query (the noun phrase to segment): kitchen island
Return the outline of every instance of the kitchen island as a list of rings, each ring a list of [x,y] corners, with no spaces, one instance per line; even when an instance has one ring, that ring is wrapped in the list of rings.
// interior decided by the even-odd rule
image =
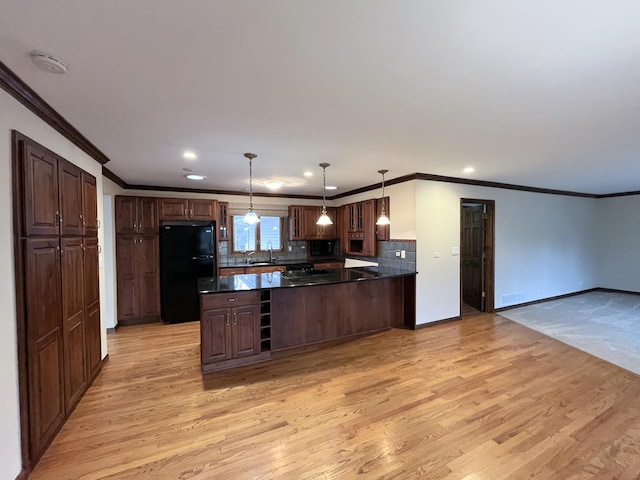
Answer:
[[[200,296],[201,320],[201,357],[203,373],[268,360],[272,353],[397,327],[413,328],[415,324],[415,272],[402,273],[366,268],[236,275],[224,277],[201,279],[198,285]]]

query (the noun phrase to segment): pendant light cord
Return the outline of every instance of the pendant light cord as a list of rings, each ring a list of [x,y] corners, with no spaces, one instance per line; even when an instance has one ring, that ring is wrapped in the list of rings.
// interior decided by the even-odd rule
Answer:
[[[250,211],[253,211],[252,196],[253,198],[252,185],[252,158],[249,159],[250,173]]]

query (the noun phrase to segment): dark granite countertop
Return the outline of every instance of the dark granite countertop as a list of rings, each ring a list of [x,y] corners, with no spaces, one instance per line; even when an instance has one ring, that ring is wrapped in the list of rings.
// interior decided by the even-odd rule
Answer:
[[[399,273],[395,271],[382,269],[374,267],[357,268],[326,270],[317,270],[310,272],[291,272],[287,274],[277,272],[258,274],[249,274],[202,278],[198,280],[198,289],[201,294],[266,289],[321,285],[397,277],[410,275],[414,275],[418,272],[405,272]]]

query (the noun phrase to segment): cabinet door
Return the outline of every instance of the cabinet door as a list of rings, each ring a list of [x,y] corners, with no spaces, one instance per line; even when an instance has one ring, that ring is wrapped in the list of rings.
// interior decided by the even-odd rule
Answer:
[[[25,289],[29,293],[26,298],[26,320],[29,410],[30,448],[31,458],[38,458],[63,421],[65,415],[63,365],[63,340],[61,315],[60,266],[58,238],[43,239],[30,238],[25,241]]]
[[[139,317],[137,285],[136,282],[136,256],[137,254],[136,247],[138,239],[136,235],[116,235],[116,257],[117,279],[117,301],[118,309],[117,316],[118,320],[134,319]]]
[[[218,202],[219,213],[218,222],[218,240],[229,240],[229,235],[228,226],[230,225],[229,210],[229,202]]]
[[[137,232],[138,225],[137,222],[137,198],[129,196],[116,196],[115,201],[115,226],[117,234],[133,234]]]
[[[300,240],[304,239],[303,228],[303,207],[299,206],[289,206],[289,240]]]
[[[78,236],[82,235],[83,228],[82,211],[82,170],[74,165],[62,159],[58,159],[58,166],[59,202],[60,212],[60,234],[64,236]]]
[[[231,358],[231,351],[230,340],[231,332],[230,321],[231,309],[215,309],[203,311],[201,322],[201,360],[203,364],[215,362]]]
[[[340,207],[341,214],[340,217],[340,236],[339,234],[340,241],[340,245],[341,253],[347,253],[348,243],[348,239],[349,223],[350,219],[349,214],[349,205],[344,205]]]
[[[372,199],[361,202],[361,214],[364,236],[363,250],[362,254],[368,256],[376,256],[377,247],[376,234],[376,224],[375,226],[376,218],[375,216],[376,212],[376,199]]]
[[[327,207],[327,213],[329,217],[334,223],[330,225],[317,225],[317,233],[319,238],[326,239],[337,239],[337,225],[338,221],[337,214],[337,209],[334,207]],[[318,217],[320,216],[322,208],[319,209]]]
[[[390,225],[376,225],[376,239],[380,241],[388,241],[390,238]],[[376,199],[376,208],[375,220],[376,222],[383,210],[382,206],[383,202],[383,199]],[[389,197],[384,197],[384,211],[390,220],[390,210]]]
[[[308,239],[306,240],[316,239],[320,238],[319,231],[319,227],[316,223],[321,214],[322,208],[314,206],[305,206],[303,209],[302,219],[303,227],[302,239]]]
[[[82,235],[89,237],[97,237],[97,196],[96,179],[91,175],[83,171],[81,176],[82,192],[82,222],[83,230]]]
[[[101,341],[100,320],[99,287],[99,263],[98,240],[96,237],[84,238],[84,288],[85,332],[87,375],[89,380],[95,376],[98,370],[101,359]]]
[[[187,199],[171,198],[163,198],[159,200],[159,217],[161,221],[172,220],[186,220],[188,217],[188,209],[189,207]]]
[[[138,286],[139,300],[139,313],[140,317],[152,317],[160,315],[160,287],[159,264],[159,235],[148,234],[150,235],[138,235],[136,246],[137,268],[138,266],[137,276],[139,280]]]
[[[242,307],[237,307],[232,310],[232,342],[231,344],[232,350],[231,354],[233,358],[243,357],[260,353],[260,337],[259,310],[259,306],[244,306]]]
[[[138,224],[137,232],[147,234],[159,234],[158,199],[154,198],[139,197],[137,200],[137,226]]]
[[[193,200],[189,200],[189,218],[193,220],[206,221],[212,221],[216,220],[217,216],[217,202],[214,200],[198,199]]]
[[[62,314],[64,355],[65,399],[66,410],[69,411],[76,405],[85,389],[86,383],[84,309],[84,258],[82,237],[63,237],[61,242]]]
[[[57,159],[46,151],[33,145],[29,144],[24,146],[24,158],[22,163],[24,196],[23,203],[24,213],[24,231],[27,236],[34,235],[59,235],[59,199],[58,190]]]

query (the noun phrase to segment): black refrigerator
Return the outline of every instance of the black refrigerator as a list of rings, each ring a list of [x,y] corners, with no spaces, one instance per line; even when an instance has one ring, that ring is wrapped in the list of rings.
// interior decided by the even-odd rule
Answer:
[[[162,222],[160,232],[161,314],[164,321],[170,323],[178,323],[199,320],[199,298],[197,288],[197,281],[200,277],[216,277],[216,229],[215,222]]]

